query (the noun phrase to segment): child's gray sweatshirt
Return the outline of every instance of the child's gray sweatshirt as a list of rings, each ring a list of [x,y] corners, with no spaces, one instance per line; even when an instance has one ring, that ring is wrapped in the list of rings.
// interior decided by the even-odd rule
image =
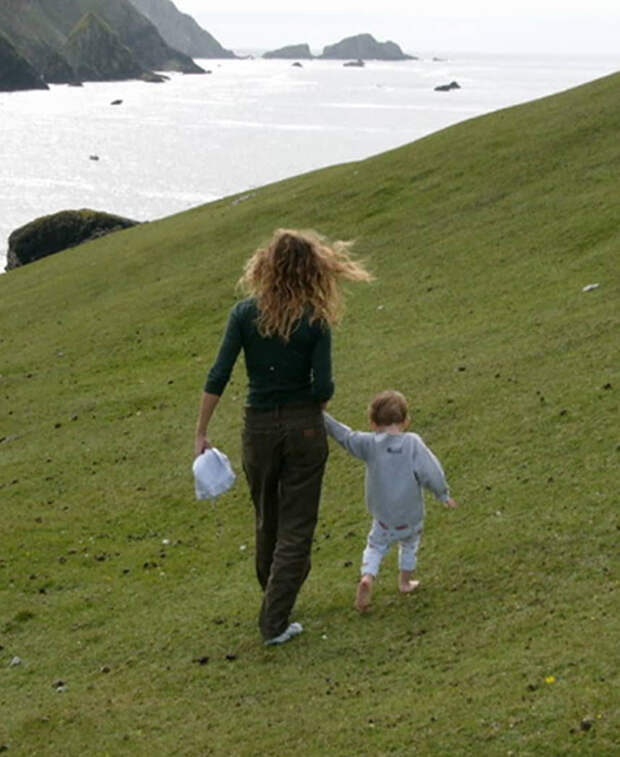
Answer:
[[[390,527],[406,525],[416,527],[422,524],[424,516],[424,507],[421,487],[429,488],[439,500],[444,502],[449,498],[449,492],[444,473],[439,461],[416,433],[356,432],[324,412],[327,432],[351,454],[366,463],[365,491],[368,510],[375,519]]]

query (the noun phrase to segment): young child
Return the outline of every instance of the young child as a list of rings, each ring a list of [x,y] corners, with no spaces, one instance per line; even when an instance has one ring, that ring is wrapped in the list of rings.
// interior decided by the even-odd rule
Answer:
[[[411,578],[416,565],[417,552],[423,527],[424,509],[421,487],[429,489],[448,507],[454,508],[458,504],[450,497],[443,470],[438,460],[417,434],[405,433],[410,423],[406,398],[399,392],[387,390],[375,396],[369,407],[369,419],[372,432],[356,432],[324,412],[327,432],[352,455],[366,462],[365,490],[367,507],[373,519],[362,561],[361,576],[356,595],[355,608],[364,613],[370,605],[373,583],[378,573],[381,562],[393,542],[399,542],[399,589],[403,594],[413,591],[420,583]]]

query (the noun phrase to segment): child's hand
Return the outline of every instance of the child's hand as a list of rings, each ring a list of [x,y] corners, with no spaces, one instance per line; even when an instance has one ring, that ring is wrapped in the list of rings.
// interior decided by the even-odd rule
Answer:
[[[454,508],[458,507],[458,503],[453,499],[449,497],[444,503],[444,505],[448,508],[454,509]]]

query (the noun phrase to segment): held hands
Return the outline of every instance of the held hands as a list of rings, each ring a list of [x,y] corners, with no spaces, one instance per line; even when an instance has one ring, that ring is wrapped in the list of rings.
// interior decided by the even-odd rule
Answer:
[[[450,496],[444,503],[445,507],[452,509],[458,507],[458,503],[453,499]]]

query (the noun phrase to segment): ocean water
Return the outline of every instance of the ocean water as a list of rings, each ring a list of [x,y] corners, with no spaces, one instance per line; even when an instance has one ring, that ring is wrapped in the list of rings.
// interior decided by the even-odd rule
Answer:
[[[34,218],[63,209],[88,207],[142,220],[150,220],[321,167],[369,157],[471,117],[561,91],[620,69],[620,57],[536,57],[451,55],[440,61],[429,59],[396,63],[367,62],[365,68],[348,68],[336,61],[304,61],[301,68],[292,66],[292,61],[200,61],[212,73],[201,76],[171,75],[168,83],[156,85],[141,82],[93,83],[80,88],[53,86],[50,91],[0,93],[0,270],[4,270],[7,241],[11,231]],[[434,86],[456,80],[462,89],[435,93]]]

